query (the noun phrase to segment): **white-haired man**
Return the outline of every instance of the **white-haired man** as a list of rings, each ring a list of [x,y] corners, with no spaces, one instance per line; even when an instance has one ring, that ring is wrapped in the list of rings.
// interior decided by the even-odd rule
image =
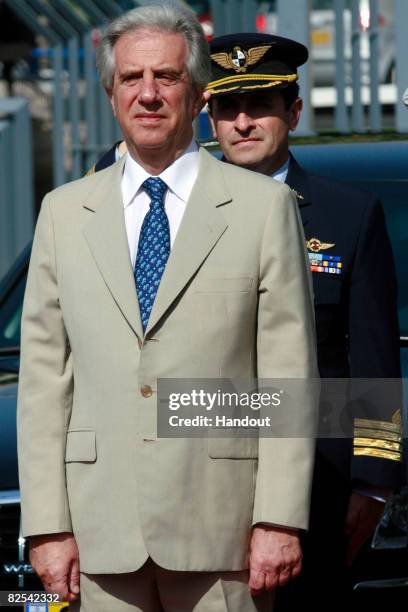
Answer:
[[[287,187],[217,161],[193,143],[192,122],[203,104],[202,92],[209,75],[209,55],[199,23],[187,9],[160,5],[133,10],[110,24],[98,49],[98,67],[130,153],[111,168],[53,191],[44,200],[35,236],[23,314],[21,381],[19,399],[19,453],[24,535],[30,536],[32,564],[48,590],[60,592],[77,610],[80,569],[81,611],[219,611],[244,612],[268,609],[270,591],[299,573],[301,560],[298,530],[307,527],[313,452],[314,400],[307,398],[299,409],[303,438],[175,438],[158,438],[156,427],[157,379],[282,378],[308,378],[316,375],[313,309],[301,227],[295,199]],[[257,193],[256,206],[246,204]]]

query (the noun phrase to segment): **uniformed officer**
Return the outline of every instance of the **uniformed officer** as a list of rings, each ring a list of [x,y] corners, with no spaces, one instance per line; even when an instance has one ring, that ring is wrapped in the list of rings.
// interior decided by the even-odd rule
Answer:
[[[289,150],[289,133],[296,129],[302,110],[302,101],[299,95],[297,68],[308,60],[308,49],[297,42],[277,36],[250,33],[226,35],[211,42],[212,80],[208,86],[210,117],[226,161],[259,172],[286,183],[295,190],[303,222],[314,286],[319,366],[321,378],[380,379],[400,379],[396,283],[392,252],[380,203],[373,195],[310,173],[301,168]],[[379,392],[385,397],[390,389],[394,397],[382,398],[362,410],[361,401],[353,404],[354,437],[319,439],[317,447],[310,530],[304,541],[304,569],[300,579],[278,595],[282,610],[311,605],[314,609],[331,608],[345,609],[350,596],[350,575],[348,570],[364,542],[369,538],[382,514],[385,500],[393,489],[401,484],[401,446],[400,387],[397,383]]]

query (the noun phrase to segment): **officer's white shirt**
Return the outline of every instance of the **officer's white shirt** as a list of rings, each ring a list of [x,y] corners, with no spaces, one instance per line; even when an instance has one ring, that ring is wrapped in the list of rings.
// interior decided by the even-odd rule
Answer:
[[[198,174],[199,162],[199,155],[197,143],[193,139],[183,154],[178,158],[158,176],[167,184],[168,188],[165,198],[165,209],[169,220],[171,247],[173,244],[183,216],[190,195]],[[139,237],[144,218],[149,210],[150,198],[142,188],[143,182],[151,176],[147,171],[134,160],[128,151],[123,173],[121,186],[126,229],[132,265],[134,268],[137,252]]]
[[[289,157],[286,162],[277,170],[270,177],[282,183],[285,183],[287,176],[289,168]]]

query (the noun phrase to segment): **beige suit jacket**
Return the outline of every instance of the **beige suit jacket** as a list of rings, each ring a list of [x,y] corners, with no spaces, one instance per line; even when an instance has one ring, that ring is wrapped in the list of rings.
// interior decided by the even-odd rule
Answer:
[[[143,336],[125,228],[120,189],[124,160],[99,173],[64,186],[45,196],[35,234],[23,314],[21,371],[18,412],[19,458],[24,535],[73,531],[79,547],[81,570],[92,573],[128,572],[138,569],[150,555],[161,567],[177,570],[237,570],[245,567],[251,525],[260,521],[306,529],[314,448],[312,437],[316,410],[315,402],[307,399],[298,414],[306,435],[303,439],[198,439],[158,439],[156,435],[156,394],[144,398],[140,388],[149,384],[155,392],[158,378],[316,377],[313,307],[302,231],[295,198],[285,185],[220,162],[201,149],[199,175],[191,195],[156,297],[146,332]]]

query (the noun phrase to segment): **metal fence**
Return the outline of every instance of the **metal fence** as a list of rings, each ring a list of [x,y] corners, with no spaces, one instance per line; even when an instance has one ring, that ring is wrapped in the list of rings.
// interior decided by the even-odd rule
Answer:
[[[55,0],[48,2],[41,0],[3,0],[37,34],[41,34],[48,42],[52,70],[53,110],[53,169],[55,185],[80,177],[109,145],[121,136],[113,117],[106,95],[98,83],[94,62],[95,38],[109,20],[121,14],[126,6],[149,3],[106,0]],[[334,83],[332,103],[335,109],[334,127],[340,132],[382,131],[379,72],[381,32],[378,23],[380,0],[334,0],[330,3],[324,3],[326,13],[331,15],[332,40],[331,58]],[[307,44],[311,49],[311,61],[299,70],[304,109],[297,134],[313,133],[314,125],[314,107],[311,94],[320,99],[324,93],[313,89],[313,76],[319,64],[319,58],[314,57],[314,35],[318,33],[314,19],[318,14],[319,3],[311,0],[278,0],[269,4],[276,19],[267,21],[267,30],[275,29],[279,34],[290,36]],[[408,52],[408,38],[405,33],[404,24],[408,23],[408,2],[404,0],[390,0],[395,26],[395,59],[394,74],[396,78],[395,95],[396,130],[408,133],[408,116],[401,102],[402,93],[408,85],[408,66],[405,60]],[[256,29],[257,0],[209,0],[213,21],[215,35],[235,31],[252,31]],[[361,7],[365,3],[371,17],[364,33],[359,22]],[[367,41],[368,57],[361,57],[362,38]],[[352,83],[347,86],[347,78],[350,73]],[[369,96],[369,102],[363,99],[362,95]]]

